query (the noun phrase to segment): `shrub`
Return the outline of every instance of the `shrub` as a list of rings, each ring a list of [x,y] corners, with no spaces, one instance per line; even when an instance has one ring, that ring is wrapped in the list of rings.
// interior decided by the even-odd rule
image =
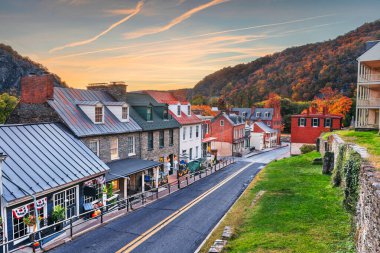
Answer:
[[[53,211],[52,214],[52,219],[54,222],[58,222],[64,219],[65,217],[65,213],[66,209],[59,205],[55,206]]]
[[[332,178],[332,182],[335,187],[338,186],[340,186],[342,181],[342,171],[344,160],[344,156],[346,148],[346,146],[344,145],[340,145],[338,153],[336,163],[335,162]]]
[[[303,145],[300,149],[301,153],[304,154],[309,153],[315,150],[316,150],[316,146],[314,145]]]
[[[355,212],[358,198],[359,194],[359,176],[361,164],[361,156],[357,152],[351,151],[348,155],[347,160],[343,168],[345,185],[344,194],[344,205],[347,210],[353,213]]]

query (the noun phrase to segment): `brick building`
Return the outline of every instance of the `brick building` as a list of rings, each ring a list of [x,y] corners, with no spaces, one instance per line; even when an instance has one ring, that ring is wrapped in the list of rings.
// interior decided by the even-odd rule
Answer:
[[[245,122],[243,118],[235,114],[231,114],[229,115],[223,112],[218,115],[213,119],[211,121],[211,136],[216,138],[212,143],[212,149],[217,150],[218,156],[239,156],[249,150],[249,148],[245,147],[245,141],[247,137],[245,131]]]
[[[291,154],[300,154],[300,148],[305,144],[315,144],[318,137],[324,132],[329,132],[335,130],[341,129],[342,121],[342,116],[330,114],[325,111],[324,109],[324,113],[317,113],[314,111],[303,114],[295,115],[291,115]]]
[[[277,140],[278,140],[277,136],[278,132],[275,130],[266,125],[264,122],[258,121],[259,122],[254,122],[251,127],[251,139],[250,137],[252,147],[255,147],[256,150],[261,150],[267,148],[271,148],[277,146]]]
[[[278,107],[270,108],[252,108],[252,110],[250,118],[249,118],[251,123],[257,122],[260,121],[267,125],[269,127],[277,131],[277,145],[281,145],[281,140],[282,122],[281,109],[279,105]]]

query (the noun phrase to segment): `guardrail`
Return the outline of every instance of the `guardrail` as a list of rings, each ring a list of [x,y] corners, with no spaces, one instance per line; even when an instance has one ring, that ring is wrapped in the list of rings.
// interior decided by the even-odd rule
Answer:
[[[163,185],[159,187],[118,200],[113,203],[91,210],[53,224],[44,227],[30,234],[11,240],[7,241],[6,238],[0,246],[3,250],[3,252],[13,252],[30,247],[32,247],[34,253],[37,247],[42,248],[42,242],[54,236],[66,234],[67,235],[59,239],[63,239],[68,237],[73,238],[75,235],[83,233],[83,231],[94,228],[106,222],[128,213],[134,210],[142,207],[158,199],[162,198],[190,185],[199,180],[210,175],[235,162],[234,156],[230,158],[224,158],[214,165],[205,169],[190,173],[179,178],[173,182]],[[30,240],[30,242],[19,247],[8,250],[8,245],[21,240]],[[92,217],[93,212],[100,210],[100,214],[96,217]],[[60,226],[63,228],[59,230],[55,229]],[[82,226],[83,224],[88,225],[87,227]]]
[[[365,106],[376,107],[380,107],[380,99],[358,99],[357,102],[358,106]]]
[[[380,82],[380,74],[370,74],[366,75],[360,75],[359,77],[359,81],[360,83],[375,82]]]

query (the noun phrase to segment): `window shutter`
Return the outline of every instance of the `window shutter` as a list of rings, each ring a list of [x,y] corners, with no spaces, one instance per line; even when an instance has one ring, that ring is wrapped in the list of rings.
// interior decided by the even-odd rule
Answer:
[[[301,118],[298,118],[298,126],[301,126]]]

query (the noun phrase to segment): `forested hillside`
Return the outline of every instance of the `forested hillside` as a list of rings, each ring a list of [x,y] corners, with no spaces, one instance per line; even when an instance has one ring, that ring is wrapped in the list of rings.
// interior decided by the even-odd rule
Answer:
[[[289,48],[281,52],[259,58],[247,64],[242,64],[232,67],[227,67],[207,76],[196,85],[188,96],[202,95],[209,98],[215,96],[223,96],[229,104],[236,106],[250,107],[254,103],[262,100],[272,91],[282,96],[298,101],[310,101],[325,86],[340,90],[346,96],[353,97],[355,92],[357,67],[356,58],[365,51],[365,42],[372,40],[380,39],[380,20],[365,24],[353,31],[328,41]]]
[[[29,73],[33,73],[37,75],[40,75],[47,72],[47,68],[40,64],[33,61],[27,57],[23,57],[9,46],[4,44],[0,43],[0,94],[4,92],[8,92],[17,95],[19,92],[20,80],[22,76],[28,75]],[[53,75],[55,76],[56,84],[58,86],[65,85],[57,75]]]

